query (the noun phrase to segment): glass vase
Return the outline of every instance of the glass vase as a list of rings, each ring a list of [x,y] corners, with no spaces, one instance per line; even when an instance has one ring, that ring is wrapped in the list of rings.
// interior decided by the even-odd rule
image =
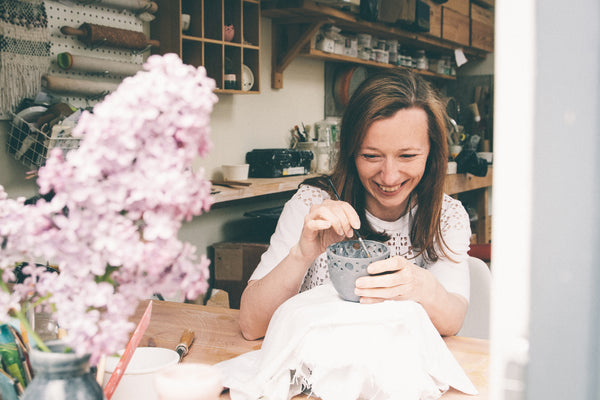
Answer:
[[[21,400],[68,400],[72,399],[83,400],[104,400],[105,396],[102,389],[90,372],[89,355],[79,355],[66,350],[67,346],[60,339],[46,343],[52,352],[44,352],[32,347],[30,354],[30,359],[33,371],[34,377],[27,387]]]

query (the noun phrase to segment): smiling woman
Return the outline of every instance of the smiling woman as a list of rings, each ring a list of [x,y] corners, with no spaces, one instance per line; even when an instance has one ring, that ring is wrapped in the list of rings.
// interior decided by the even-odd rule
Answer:
[[[353,237],[355,228],[366,238],[384,242],[390,249],[390,258],[371,263],[367,269],[371,275],[358,278],[354,292],[363,304],[390,300],[412,300],[421,304],[441,335],[454,335],[461,327],[467,308],[469,292],[469,275],[467,262],[470,233],[469,218],[461,203],[443,194],[448,154],[446,137],[444,105],[431,85],[415,74],[393,70],[368,78],[355,91],[349,102],[342,120],[339,157],[331,175],[306,180],[283,210],[268,250],[264,253],[243,294],[240,309],[240,325],[245,336],[250,339],[263,336],[274,312],[283,302],[299,293],[330,282],[325,251],[328,245]],[[330,178],[340,197],[338,201],[328,183]]]
[[[420,181],[425,171],[429,150],[427,115],[421,108],[408,108],[397,111],[391,118],[376,121],[370,126],[355,159],[356,168],[361,182],[365,189],[365,200],[367,209],[375,216],[386,221],[395,221],[406,212],[409,205],[410,195]]]

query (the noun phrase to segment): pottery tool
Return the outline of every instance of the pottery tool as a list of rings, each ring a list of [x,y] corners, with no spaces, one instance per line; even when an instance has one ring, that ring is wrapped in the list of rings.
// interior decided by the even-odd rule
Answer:
[[[93,24],[85,23],[76,28],[67,26],[63,26],[60,30],[62,34],[77,36],[79,40],[89,46],[96,45],[103,45],[136,50],[142,50],[149,46],[159,47],[161,42],[154,40],[149,40],[143,32],[129,30]]]
[[[74,70],[95,73],[110,73],[116,75],[123,75],[130,76],[135,74],[142,69],[142,65],[130,63],[121,62],[100,58],[77,55],[67,52],[57,54],[57,65],[64,70]]]
[[[367,256],[367,257],[371,258],[371,256],[363,239],[358,230],[354,228],[352,228],[356,236]],[[331,177],[327,177],[328,182],[335,196],[338,201],[341,201],[340,197],[333,183],[330,178]]]
[[[149,324],[152,310],[152,301],[150,301],[140,321],[134,331],[132,336],[115,368],[103,390],[107,400],[110,400],[125,371]]]
[[[192,344],[195,338],[195,333],[190,329],[186,329],[182,334],[179,343],[176,347],[176,351],[179,355],[179,361],[181,362],[183,358],[187,355]]]

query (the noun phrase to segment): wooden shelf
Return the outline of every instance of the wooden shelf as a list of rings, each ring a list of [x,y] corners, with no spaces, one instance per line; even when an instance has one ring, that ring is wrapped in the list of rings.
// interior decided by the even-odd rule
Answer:
[[[426,70],[421,70],[388,64],[372,61],[362,60],[358,58],[324,52],[311,47],[311,48],[305,50],[301,55],[312,58],[320,59],[326,61],[344,62],[362,65],[379,68],[390,68],[409,69],[418,72],[419,74],[433,78],[448,80],[456,80],[456,76],[439,74]]]
[[[271,18],[273,23],[272,72],[272,88],[283,88],[283,72],[296,56],[308,56],[333,61],[340,61],[382,68],[403,68],[387,64],[364,61],[356,58],[321,52],[315,49],[312,39],[322,26],[329,24],[335,25],[343,30],[358,33],[368,33],[382,38],[397,39],[402,46],[424,50],[442,55],[451,55],[456,48],[462,48],[466,55],[482,58],[488,53],[483,50],[467,46],[425,33],[416,33],[383,23],[365,21],[360,19],[357,15],[324,5],[311,0],[289,0],[276,2],[263,2],[262,15]],[[417,73],[434,78],[455,79],[451,76],[430,73],[429,71],[415,70]]]
[[[274,178],[251,178],[244,182],[249,183],[249,186],[240,186],[236,188],[215,185],[213,189],[220,192],[214,195],[215,203],[220,203],[254,197],[292,191],[296,190],[301,182],[311,177],[318,176],[317,174],[311,174],[309,175],[303,175]],[[451,195],[492,186],[492,168],[490,167],[485,177],[479,177],[469,174],[455,174],[447,175],[445,193]]]
[[[153,53],[161,54],[172,53],[178,54],[186,64],[205,67],[208,76],[215,80],[217,86],[216,93],[241,94],[260,94],[260,24],[261,12],[259,0],[157,0],[159,11],[150,25],[150,37],[160,41],[161,45],[158,49],[153,48]],[[254,84],[249,90],[242,90],[244,64],[253,72]],[[225,89],[225,74],[236,74],[237,89]],[[190,27],[183,33],[181,18],[182,14],[190,14]],[[226,24],[233,24],[235,32],[231,41],[226,40],[225,28]]]
[[[318,175],[313,174],[274,178],[251,178],[244,182],[250,185],[233,188],[214,185],[213,190],[219,192],[213,195],[215,205],[224,206],[228,203],[256,197],[289,193],[290,197],[296,191],[300,183],[306,179]],[[445,186],[445,193],[454,196],[463,193],[479,191],[476,204],[477,212],[480,217],[474,225],[473,231],[476,235],[478,243],[487,243],[491,240],[490,229],[490,223],[491,219],[487,216],[489,196],[488,188],[492,186],[493,169],[490,165],[486,177],[478,177],[471,174],[453,174],[447,175]]]
[[[317,175],[310,175],[303,175],[275,178],[251,178],[244,182],[250,183],[250,186],[240,186],[236,188],[232,188],[216,185],[212,189],[220,192],[214,195],[215,204],[221,203],[255,197],[295,191],[300,183],[310,177]]]
[[[445,193],[452,195],[469,191],[485,188],[492,186],[493,180],[493,168],[489,166],[486,177],[478,177],[471,174],[453,174],[447,175],[445,186]]]

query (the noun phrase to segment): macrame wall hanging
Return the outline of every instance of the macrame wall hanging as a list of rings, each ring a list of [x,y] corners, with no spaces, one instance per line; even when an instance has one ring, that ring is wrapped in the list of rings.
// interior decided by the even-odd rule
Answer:
[[[39,0],[1,0],[0,5],[0,114],[12,111],[23,98],[34,96],[38,93],[41,87],[41,75],[47,71],[49,63],[51,46],[47,15],[43,1]]]

